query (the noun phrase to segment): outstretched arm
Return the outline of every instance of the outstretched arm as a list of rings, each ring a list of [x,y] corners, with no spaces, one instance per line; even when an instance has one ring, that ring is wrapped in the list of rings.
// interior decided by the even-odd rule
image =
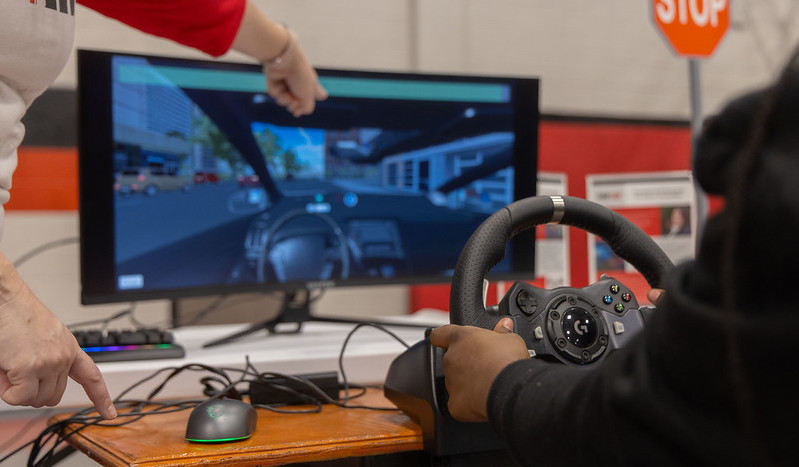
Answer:
[[[296,116],[308,114],[314,110],[316,101],[327,97],[327,93],[319,84],[317,74],[308,61],[296,37],[288,29],[273,21],[248,0],[128,0],[121,2],[103,0],[77,0],[80,4],[149,34],[169,39],[204,52],[212,56],[220,56],[232,49],[239,51],[264,64],[269,94]]]
[[[314,110],[316,101],[326,99],[327,93],[318,82],[317,75],[300,46],[296,35],[286,27],[277,24],[271,20],[248,1],[242,21],[232,46],[233,49],[251,56],[263,64],[267,82],[267,91],[281,105],[285,107],[295,116],[310,114]]]

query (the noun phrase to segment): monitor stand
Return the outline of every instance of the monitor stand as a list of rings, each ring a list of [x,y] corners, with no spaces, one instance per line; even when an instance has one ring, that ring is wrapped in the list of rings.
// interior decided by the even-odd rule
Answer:
[[[350,318],[341,318],[325,316],[313,316],[311,312],[311,295],[308,289],[301,293],[297,291],[286,292],[278,315],[274,318],[256,323],[241,331],[203,344],[202,348],[207,348],[226,344],[253,333],[264,330],[269,334],[295,334],[300,332],[304,323],[309,321],[318,322],[353,324],[367,324],[397,327],[428,328],[438,326],[430,323],[404,323],[370,320],[361,320]],[[285,323],[292,323],[296,325],[292,328],[278,330],[277,326]],[[299,300],[298,295],[304,295]]]

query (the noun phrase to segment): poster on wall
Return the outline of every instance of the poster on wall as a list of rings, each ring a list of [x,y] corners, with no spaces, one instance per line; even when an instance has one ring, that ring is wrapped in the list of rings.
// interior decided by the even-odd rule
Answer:
[[[545,288],[552,288],[570,285],[570,269],[568,228],[555,224],[546,224],[536,228],[535,259],[535,269],[537,278],[543,278]],[[568,194],[566,178],[566,174],[541,172],[538,176],[537,195],[564,195]]]
[[[587,175],[586,180],[586,196],[588,200],[601,204],[623,215],[652,237],[675,264],[694,258],[696,239],[697,213],[697,197],[691,171],[662,172]],[[629,264],[614,254],[606,243],[594,235],[588,235],[589,282],[595,282],[601,274],[607,274],[620,280],[633,290],[640,299],[649,287],[641,275]]]

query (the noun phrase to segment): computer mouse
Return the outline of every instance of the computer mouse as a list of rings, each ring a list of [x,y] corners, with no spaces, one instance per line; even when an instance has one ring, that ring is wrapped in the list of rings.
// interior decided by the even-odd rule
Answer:
[[[257,423],[257,411],[253,406],[243,401],[235,399],[213,399],[200,404],[193,409],[188,419],[185,436],[186,440],[193,442],[208,443],[230,442],[247,439],[254,433]]]

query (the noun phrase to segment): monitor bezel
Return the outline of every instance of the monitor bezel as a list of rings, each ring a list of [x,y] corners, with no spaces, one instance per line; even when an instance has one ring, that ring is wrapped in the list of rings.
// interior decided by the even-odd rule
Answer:
[[[78,148],[81,303],[85,305],[161,299],[171,300],[195,296],[207,296],[259,292],[286,291],[316,288],[404,284],[411,285],[448,283],[447,276],[410,276],[385,279],[362,278],[326,281],[236,284],[155,290],[118,290],[115,283],[114,262],[114,232],[113,159],[100,156],[111,152],[113,132],[111,88],[112,59],[115,55],[173,61],[179,64],[210,66],[218,69],[261,70],[258,64],[109,51],[80,49],[77,53],[78,75]],[[418,73],[318,68],[319,76],[368,77],[414,80],[480,82],[509,84],[513,90],[511,94],[514,107],[513,131],[515,136],[513,153],[514,165],[514,200],[536,195],[539,124],[539,82],[538,78],[450,74]],[[512,241],[514,271],[507,273],[488,273],[489,280],[532,280],[534,275],[534,231],[517,234]],[[93,73],[90,80],[86,73],[90,68]]]

